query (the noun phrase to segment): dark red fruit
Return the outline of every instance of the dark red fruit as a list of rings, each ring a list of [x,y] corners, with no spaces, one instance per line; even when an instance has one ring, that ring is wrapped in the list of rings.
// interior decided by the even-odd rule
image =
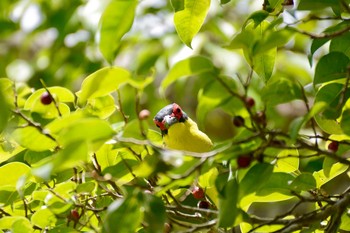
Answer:
[[[73,209],[74,210],[71,210],[70,216],[72,220],[77,221],[79,220],[80,216],[77,210]]]
[[[237,163],[239,168],[246,168],[250,166],[252,160],[252,156],[248,155],[242,155],[237,158]]]
[[[41,97],[40,99],[42,104],[44,105],[48,105],[52,103],[52,98],[48,92],[44,92],[41,96]]]
[[[244,119],[244,118],[240,116],[235,116],[233,119],[233,123],[236,127],[240,127],[244,126],[244,122],[245,124]]]
[[[204,190],[201,188],[197,186],[195,187],[194,188],[192,192],[193,196],[197,199],[203,199],[205,196]]]
[[[337,152],[338,151],[339,143],[336,141],[332,141],[328,146],[328,150],[333,152]]]
[[[202,200],[198,202],[197,207],[200,208],[205,209],[209,209],[210,207],[210,203],[208,201]]]
[[[247,97],[245,100],[245,102],[248,108],[249,107],[250,108],[254,106],[255,104],[255,100],[251,97]]]

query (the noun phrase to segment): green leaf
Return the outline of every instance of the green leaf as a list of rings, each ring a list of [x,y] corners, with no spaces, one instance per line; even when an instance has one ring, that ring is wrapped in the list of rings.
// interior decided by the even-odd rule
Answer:
[[[269,16],[269,12],[268,12],[264,10],[258,10],[260,11],[256,11],[251,14],[246,21],[245,25],[246,24],[250,21],[248,20],[253,20],[254,22],[254,27],[256,27],[262,22]]]
[[[0,177],[2,177],[5,179],[0,179],[0,186],[10,185],[15,187],[18,181],[22,176],[29,175],[30,173],[30,167],[23,163],[19,162],[10,162],[12,163],[8,163],[0,167]],[[6,180],[5,178],[6,176]]]
[[[312,43],[310,49],[311,55],[310,53],[311,59],[312,61],[312,57],[316,51],[330,40],[329,38],[317,38],[313,40],[312,39]]]
[[[276,45],[276,39],[274,33],[276,29],[268,27],[270,25],[267,21],[263,21],[257,26],[252,23],[248,24],[240,33],[236,35],[234,39],[230,42],[229,48],[233,49],[237,49],[239,48],[243,49],[244,54],[247,61],[257,74],[266,81],[271,77],[274,66],[276,54],[277,54],[277,46],[285,43],[289,40],[291,33],[286,31],[276,32],[281,39],[278,39],[278,43]]]
[[[240,187],[239,193],[240,198],[247,195],[257,191],[268,181],[273,171],[273,166],[269,164],[265,163],[258,163],[251,167],[241,181],[239,185]]]
[[[315,103],[323,102],[327,104],[326,110],[325,108],[322,114],[322,116],[328,119],[337,119],[340,115],[344,104],[342,101],[343,96],[345,93],[345,99],[348,99],[350,95],[350,91],[348,89],[344,94],[344,85],[339,83],[329,83],[331,84],[324,85],[320,88],[316,94]]]
[[[29,222],[29,220],[24,217],[20,216],[2,216],[0,219],[0,229],[4,230],[11,229],[14,224],[18,221],[23,222],[21,221]],[[25,230],[24,232],[26,232]]]
[[[230,179],[226,184],[223,189],[222,194],[224,194],[224,196],[220,196],[219,199],[219,222],[218,220],[219,227],[224,227],[224,228],[233,226],[235,222],[235,220],[238,214],[238,209],[237,205],[238,197],[238,193],[239,187],[237,182],[236,179]]]
[[[103,143],[112,137],[116,133],[112,129],[110,125],[105,121],[97,118],[86,118],[73,122],[61,131],[59,135],[58,140],[62,145],[69,145],[75,142],[85,141],[94,147],[90,149],[95,149],[99,147]]]
[[[350,231],[350,215],[349,217],[348,213],[343,213],[342,217],[341,218],[341,222],[340,229],[344,231]]]
[[[88,159],[88,149],[87,144],[83,141],[74,141],[54,155],[53,162],[53,167],[54,171],[58,172],[64,170],[68,168],[72,168],[76,166],[82,166]]]
[[[54,98],[58,103],[62,102],[66,103],[67,102],[74,102],[75,98],[74,94],[68,89],[63,87],[55,86],[53,87],[49,87],[47,88]],[[40,98],[42,94],[46,92],[46,89],[42,88],[36,91],[31,95],[29,97],[26,101],[24,107],[25,110],[29,110],[35,112],[36,112],[41,109],[44,105],[41,103]],[[54,105],[53,103],[49,105]]]
[[[322,57],[319,61],[316,67],[314,81],[314,85],[315,85],[334,80],[345,78],[347,75],[348,70],[347,70],[350,60],[344,53],[338,52],[330,52],[330,53]]]
[[[31,216],[31,220],[32,224],[37,226],[43,229],[47,227],[51,227],[56,225],[57,219],[55,215],[48,209],[47,208],[43,208],[38,210]]]
[[[120,85],[125,83],[129,80],[130,76],[130,72],[122,68],[116,67],[105,67],[91,74],[86,78],[84,80],[82,84],[81,89],[77,94],[79,98],[79,103],[84,103],[88,100],[94,98],[105,96],[118,89]]]
[[[294,179],[294,180],[290,185],[291,189],[295,191],[300,191],[298,192],[312,190],[316,188],[316,181],[312,174],[308,173],[302,173]]]
[[[350,59],[350,32],[348,32],[338,37],[336,37],[331,40],[330,47],[330,52],[341,52],[348,56]]]
[[[318,102],[314,104],[311,109],[305,116],[294,119],[294,120],[290,126],[290,134],[292,139],[295,140],[297,137],[300,130],[304,125],[307,122],[324,110],[327,106],[327,103],[322,102]]]
[[[87,102],[87,104],[86,109],[89,113],[102,119],[105,119],[109,117],[114,113],[116,109],[115,102],[113,96],[109,95],[108,95],[100,97],[91,99]]]
[[[289,184],[294,180],[294,176],[290,174],[283,172],[273,172],[268,181],[256,194],[258,196],[264,196],[269,195],[272,193],[279,193],[287,195],[291,195],[290,190]]]
[[[134,196],[130,196],[124,199],[118,199],[111,204],[107,209],[107,213],[103,222],[103,227],[102,232],[111,233],[126,233],[135,232],[141,222],[143,217],[143,213],[141,211],[141,206],[138,199]],[[121,224],[115,224],[117,223],[123,223]]]
[[[194,56],[180,61],[173,66],[170,70],[167,75],[163,80],[161,84],[161,87],[163,91],[171,84],[180,78],[195,75],[197,75],[209,72],[213,72],[215,68],[214,67],[213,63],[208,58],[201,56]]]
[[[252,66],[255,72],[262,78],[266,81],[271,77],[273,70],[275,62],[275,58],[277,54],[277,48],[273,48],[275,49],[270,49],[270,50],[264,53],[260,53],[254,56],[253,57],[252,62]]]
[[[8,96],[6,96],[6,95],[10,89],[12,92],[12,82],[9,80],[4,78],[0,78],[0,107],[1,111],[0,118],[0,133],[5,129],[8,123],[8,121],[11,115],[11,107],[8,101]]]
[[[205,118],[208,112],[223,104],[225,102],[232,97],[219,81],[212,81],[210,82],[209,82],[199,91],[198,96],[198,105],[196,110],[197,122],[199,126],[200,127],[204,127]],[[230,89],[233,91],[237,88],[231,84]]]
[[[19,198],[19,193],[18,193],[16,188],[15,185],[10,186],[6,185],[8,186],[4,186],[0,187],[0,203],[3,207],[4,206],[12,205],[17,198]]]
[[[184,0],[184,4],[182,9],[178,7],[177,8],[174,15],[174,21],[175,27],[180,38],[184,44],[191,48],[191,43],[193,38],[199,31],[205,19],[209,9],[210,5],[210,0]]]
[[[335,163],[329,168],[327,168],[327,173],[326,175],[323,169],[319,171],[313,173],[313,177],[315,178],[317,186],[317,188],[321,188],[320,187],[334,178],[345,172],[348,168],[350,166],[343,164],[339,163]]]
[[[21,218],[23,219],[19,219],[15,221],[14,221],[11,227],[11,232],[13,233],[17,233],[28,232],[26,233],[34,232],[33,226],[32,226],[31,222],[27,219]]]
[[[350,135],[350,109],[345,109],[347,110],[343,111],[340,123],[340,126],[342,130],[346,135]]]
[[[274,168],[274,172],[282,172],[291,173],[297,171],[299,167],[299,154],[297,150],[293,150],[291,149],[289,150],[282,150],[277,156],[277,161]]]
[[[96,183],[93,181],[87,181],[89,182],[85,182],[77,185],[79,186],[76,187],[76,192],[79,193],[91,193],[95,190],[96,186]]]
[[[296,99],[302,99],[302,95],[301,86],[293,80],[282,77],[277,77],[269,80],[269,81],[262,91],[262,97],[264,101],[268,105],[276,105],[281,103],[285,103]]]
[[[111,65],[115,57],[115,54],[120,45],[122,37],[131,29],[134,19],[135,13],[135,9],[137,5],[138,1],[134,0],[113,0],[107,7],[103,13],[101,18],[100,37],[99,47],[101,52],[107,61],[108,61]]]
[[[56,142],[47,136],[45,136],[43,132],[41,132],[36,128],[31,126],[27,126],[27,127],[15,129],[12,133],[12,137],[17,143],[26,148],[35,151],[42,151],[51,150],[58,146]]]
[[[144,220],[147,224],[146,225],[145,231],[151,233],[162,233],[164,229],[164,224],[166,220],[166,210],[163,202],[162,199],[156,196],[148,194],[145,194],[144,208],[145,208],[144,216]]]
[[[297,10],[309,10],[313,11],[322,9],[328,7],[334,7],[339,5],[339,2],[336,0],[301,0],[299,3]]]
[[[314,118],[318,126],[325,132],[329,134],[342,134],[343,132],[341,127],[338,121],[337,120],[327,119],[324,117],[320,115],[316,115]]]

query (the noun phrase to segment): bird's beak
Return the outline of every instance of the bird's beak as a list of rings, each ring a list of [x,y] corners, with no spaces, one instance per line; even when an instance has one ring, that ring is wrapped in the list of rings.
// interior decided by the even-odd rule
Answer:
[[[172,125],[178,122],[179,122],[177,118],[174,116],[170,115],[166,115],[163,120],[164,124],[167,130],[171,125]]]

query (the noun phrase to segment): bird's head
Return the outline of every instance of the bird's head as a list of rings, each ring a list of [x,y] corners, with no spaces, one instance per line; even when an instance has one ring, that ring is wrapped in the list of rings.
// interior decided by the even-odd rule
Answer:
[[[168,105],[163,108],[158,112],[154,118],[154,121],[157,127],[159,127],[162,133],[162,135],[167,134],[168,130],[173,124],[181,122],[185,122],[188,118],[187,114],[183,111],[179,105],[175,103]]]

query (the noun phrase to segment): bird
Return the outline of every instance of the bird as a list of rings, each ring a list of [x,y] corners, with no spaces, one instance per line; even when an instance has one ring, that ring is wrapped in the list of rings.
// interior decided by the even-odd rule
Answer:
[[[202,153],[207,152],[211,150],[213,146],[211,139],[204,133],[200,131],[197,125],[181,108],[178,104],[174,103],[166,106],[161,109],[155,116],[153,120],[157,127],[160,128],[163,139],[163,142],[166,148],[185,151]]]

